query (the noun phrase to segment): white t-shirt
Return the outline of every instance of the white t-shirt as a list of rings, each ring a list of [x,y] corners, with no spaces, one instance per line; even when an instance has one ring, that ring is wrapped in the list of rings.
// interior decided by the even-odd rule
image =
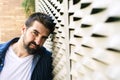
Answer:
[[[30,80],[31,76],[31,69],[32,65],[33,55],[28,56],[23,58],[19,58],[14,52],[12,48],[13,47],[9,47],[8,51],[7,51],[5,59],[5,63],[3,69],[0,74],[0,80]]]

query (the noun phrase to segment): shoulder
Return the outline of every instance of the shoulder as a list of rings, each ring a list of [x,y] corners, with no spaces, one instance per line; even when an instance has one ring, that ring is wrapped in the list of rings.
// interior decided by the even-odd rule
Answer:
[[[40,57],[40,61],[41,61],[45,62],[43,61],[48,62],[51,63],[49,62],[53,59],[52,56],[52,52],[48,51],[45,47],[41,47],[39,53],[38,53]]]
[[[18,39],[19,38],[15,38],[13,39],[8,41],[0,44],[0,50],[1,54],[2,52],[6,52],[6,51],[10,45],[17,41]]]
[[[41,51],[44,55],[48,55],[51,56],[52,54],[52,52],[51,52],[44,47],[41,47]]]
[[[7,48],[8,44],[8,42],[4,42],[6,43],[1,43],[0,46],[0,52],[1,52],[5,49]]]

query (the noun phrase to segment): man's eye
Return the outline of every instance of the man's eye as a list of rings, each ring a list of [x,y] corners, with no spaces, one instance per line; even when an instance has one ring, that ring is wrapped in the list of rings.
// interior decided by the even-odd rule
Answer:
[[[34,31],[33,30],[33,34],[36,36],[38,36],[38,32]]]

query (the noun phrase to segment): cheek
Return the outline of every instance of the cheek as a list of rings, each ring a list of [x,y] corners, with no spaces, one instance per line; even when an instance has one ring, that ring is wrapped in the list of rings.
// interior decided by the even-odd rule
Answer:
[[[42,40],[42,44],[45,44],[43,43],[47,40]]]
[[[34,38],[30,33],[26,33],[25,36],[25,40],[28,42],[30,42],[34,40]]]
[[[41,46],[44,44],[46,40],[42,39],[44,40],[41,40],[40,45]]]

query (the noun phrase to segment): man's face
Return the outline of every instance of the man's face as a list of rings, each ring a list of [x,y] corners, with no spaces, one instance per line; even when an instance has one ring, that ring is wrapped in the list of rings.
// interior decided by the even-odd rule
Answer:
[[[25,49],[26,49],[29,54],[34,54],[34,53],[38,48],[42,46],[48,37],[50,33],[48,29],[46,28],[44,28],[46,27],[37,21],[35,21],[32,26],[28,28],[24,27],[22,31],[23,33],[22,32],[23,36],[23,45]]]

